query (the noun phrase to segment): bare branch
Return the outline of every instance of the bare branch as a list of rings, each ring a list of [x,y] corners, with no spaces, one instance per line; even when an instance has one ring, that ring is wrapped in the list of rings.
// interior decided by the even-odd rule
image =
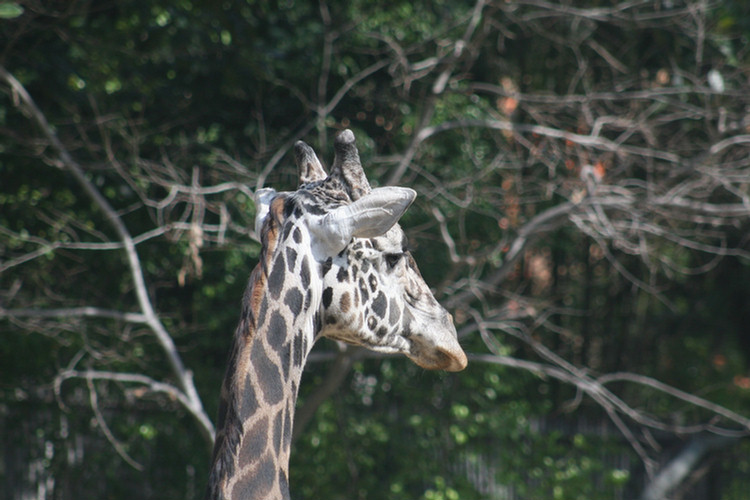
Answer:
[[[455,263],[464,262],[469,265],[475,265],[476,261],[472,256],[462,257],[458,255],[455,242],[448,229],[446,218],[437,207],[432,207],[432,213],[439,225],[441,235],[445,244],[448,248],[451,261]]]
[[[658,472],[647,484],[641,493],[640,500],[660,500],[667,498],[667,494],[676,486],[683,482],[687,476],[705,454],[713,450],[719,449],[736,443],[738,439],[721,436],[705,436],[699,435],[691,438],[687,445]]]
[[[99,408],[97,395],[92,378],[88,377],[86,379],[89,390],[89,398],[92,409],[93,410],[98,424],[107,439],[112,445],[123,460],[136,470],[143,471],[144,467],[130,456],[120,442],[115,437],[106,422]]]
[[[18,239],[24,241],[40,245],[40,248],[4,262],[0,263],[0,273],[1,273],[11,268],[25,263],[56,250],[77,250],[94,251],[121,250],[125,248],[125,244],[121,242],[76,242],[48,241],[32,236],[26,236],[13,232],[6,228],[0,226],[0,232]],[[156,228],[133,238],[133,244],[136,245],[167,233],[171,229],[178,225],[168,225]]]
[[[306,398],[303,405],[296,410],[293,431],[292,441],[298,439],[310,421],[314,416],[319,406],[335,393],[339,389],[349,373],[354,362],[361,357],[365,350],[358,347],[345,347],[340,350],[334,359],[325,381],[317,388],[315,392]]]
[[[750,432],[750,419],[736,413],[722,406],[711,402],[692,394],[682,391],[650,377],[626,372],[618,372],[604,375],[597,378],[597,382],[603,385],[620,381],[625,381],[649,387],[672,397],[686,402],[692,405],[703,408],[734,422],[738,423]]]
[[[196,409],[194,404],[185,394],[182,390],[170,384],[158,381],[144,375],[139,374],[93,370],[88,370],[82,371],[70,369],[66,369],[57,374],[54,381],[55,394],[60,398],[62,384],[67,380],[76,378],[90,380],[104,380],[123,383],[143,385],[149,392],[165,394],[171,399],[178,401],[200,424],[202,428],[209,428],[213,425],[204,412]]]
[[[680,164],[684,161],[679,155],[665,151],[644,147],[624,145],[598,135],[584,135],[557,129],[552,127],[539,125],[519,124],[504,120],[486,119],[463,119],[461,120],[447,121],[421,130],[417,138],[419,143],[423,142],[433,136],[446,131],[458,128],[471,128],[475,127],[519,133],[527,133],[557,139],[607,152],[634,155],[642,157],[659,159],[672,163]]]
[[[694,433],[708,431],[718,434],[733,436],[750,435],[750,420],[721,406],[644,376],[629,374],[613,374],[611,378],[607,375],[597,378],[592,377],[585,369],[576,367],[533,338],[523,328],[508,328],[506,323],[480,320],[477,325],[488,348],[496,352],[489,329],[498,329],[514,336],[533,348],[541,357],[551,362],[555,369],[548,373],[554,377],[577,386],[581,390],[595,398],[600,398],[641,425],[667,431],[681,433]],[[607,383],[618,380],[626,380],[647,385],[658,391],[675,398],[705,409],[738,425],[741,429],[729,429],[716,426],[713,422],[695,425],[685,425],[667,424],[634,409],[606,388],[602,380]],[[556,369],[563,369],[565,376],[560,376]]]
[[[0,318],[20,318],[24,317],[41,318],[60,318],[83,317],[93,317],[119,320],[131,323],[143,324],[147,323],[147,319],[145,315],[138,313],[131,313],[112,310],[89,306],[84,307],[49,309],[5,309],[0,307]]]
[[[566,202],[549,209],[533,217],[530,221],[520,228],[516,237],[508,246],[508,250],[500,267],[489,276],[482,281],[491,287],[498,286],[512,270],[523,254],[524,249],[543,235],[559,227],[562,222],[579,206],[574,202]],[[450,308],[455,308],[473,298],[474,294],[469,290],[452,295],[445,303]]]
[[[358,82],[385,67],[391,62],[387,59],[383,59],[369,66],[350,78],[342,85],[334,96],[330,99],[326,105],[317,110],[319,115],[325,116],[331,113],[345,96]],[[258,176],[256,183],[256,191],[264,186],[265,180],[273,169],[299,139],[304,136],[316,127],[317,123],[311,120],[310,122],[282,145],[266,163]]]
[[[20,98],[20,104],[32,117],[34,121],[58,154],[57,163],[71,173],[79,184],[103,213],[119,237],[125,251],[139,306],[147,324],[156,336],[166,356],[173,373],[191,405],[193,415],[204,415],[201,399],[195,388],[191,372],[185,368],[172,339],[156,313],[148,293],[135,242],[121,218],[86,175],[82,166],[71,156],[29,94],[19,81],[0,64],[0,76]],[[215,430],[207,417],[198,419],[205,438],[213,443]]]

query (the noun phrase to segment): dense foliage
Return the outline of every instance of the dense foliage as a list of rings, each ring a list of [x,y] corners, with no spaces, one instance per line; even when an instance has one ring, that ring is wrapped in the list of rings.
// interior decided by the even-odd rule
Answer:
[[[301,395],[291,469],[292,494],[298,499],[655,498],[660,477],[690,446],[702,452],[668,487],[670,498],[743,498],[747,489],[750,418],[750,72],[748,9],[741,0],[604,1],[462,0],[374,2],[177,0],[170,2],[72,0],[0,4],[0,423],[4,453],[0,461],[0,498],[199,498],[205,485],[219,387],[245,283],[259,253],[251,194],[261,186],[293,190],[296,179],[290,148],[298,138],[311,142],[327,161],[335,130],[353,128],[368,176],[376,184],[409,185],[421,195],[402,221],[425,279],[454,316],[471,364],[460,374],[426,373],[403,358],[381,358],[323,340],[311,355]]]

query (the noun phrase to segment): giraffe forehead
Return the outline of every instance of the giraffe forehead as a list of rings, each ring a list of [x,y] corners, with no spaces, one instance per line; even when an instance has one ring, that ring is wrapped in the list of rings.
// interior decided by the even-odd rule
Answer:
[[[299,204],[301,208],[307,212],[318,214],[324,213],[329,210],[351,202],[351,200],[343,185],[336,179],[326,178],[328,179],[307,184],[302,186],[294,193],[292,197],[295,203]]]

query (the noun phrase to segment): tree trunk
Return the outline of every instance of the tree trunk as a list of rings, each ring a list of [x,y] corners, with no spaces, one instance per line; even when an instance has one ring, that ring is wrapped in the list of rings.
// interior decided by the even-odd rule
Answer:
[[[708,435],[697,435],[690,440],[674,458],[664,465],[661,469],[645,486],[639,500],[663,500],[667,498],[667,494],[682,483],[705,455],[714,450],[730,446],[738,441],[738,439],[724,436]]]

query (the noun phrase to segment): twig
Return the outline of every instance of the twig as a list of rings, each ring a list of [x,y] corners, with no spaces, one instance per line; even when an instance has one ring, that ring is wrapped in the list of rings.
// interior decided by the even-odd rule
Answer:
[[[491,286],[498,286],[514,268],[519,259],[523,256],[523,252],[529,245],[549,232],[555,229],[579,206],[572,202],[564,202],[537,215],[520,228],[513,242],[509,245],[508,250],[503,257],[503,261],[499,268],[482,281]],[[453,295],[446,301],[446,305],[449,309],[453,309],[473,298],[474,294],[470,289]]]
[[[120,320],[131,323],[147,323],[147,318],[142,314],[117,311],[90,306],[83,307],[48,309],[5,309],[0,307],[0,318],[11,317],[55,318],[86,317],[95,317]]]
[[[361,71],[347,80],[325,106],[322,106],[317,112],[325,116],[331,113],[344,97],[358,82],[385,67],[391,62],[387,59],[383,59]],[[298,140],[316,127],[316,121],[311,121],[299,131],[293,137],[286,141],[266,163],[258,176],[256,183],[256,190],[260,189],[264,186],[265,180],[276,165]]]
[[[474,265],[477,260],[470,256],[464,257],[459,256],[456,249],[456,245],[447,227],[447,221],[445,217],[437,207],[433,206],[432,213],[438,223],[443,240],[448,249],[451,261],[455,263],[464,262],[469,265]]]
[[[528,133],[566,141],[583,146],[590,147],[604,151],[623,154],[629,154],[658,159],[677,164],[681,164],[683,160],[679,155],[670,152],[636,146],[623,145],[601,136],[584,135],[541,125],[518,124],[507,120],[483,119],[464,119],[460,120],[448,121],[421,130],[417,138],[418,144],[433,136],[446,131],[458,128],[472,128],[476,127],[520,133]]]
[[[92,409],[93,410],[98,424],[107,439],[112,445],[123,460],[136,470],[143,471],[144,469],[143,465],[138,462],[129,455],[123,446],[115,437],[109,428],[99,408],[97,395],[92,378],[88,377],[86,379],[89,390],[89,398]]]

